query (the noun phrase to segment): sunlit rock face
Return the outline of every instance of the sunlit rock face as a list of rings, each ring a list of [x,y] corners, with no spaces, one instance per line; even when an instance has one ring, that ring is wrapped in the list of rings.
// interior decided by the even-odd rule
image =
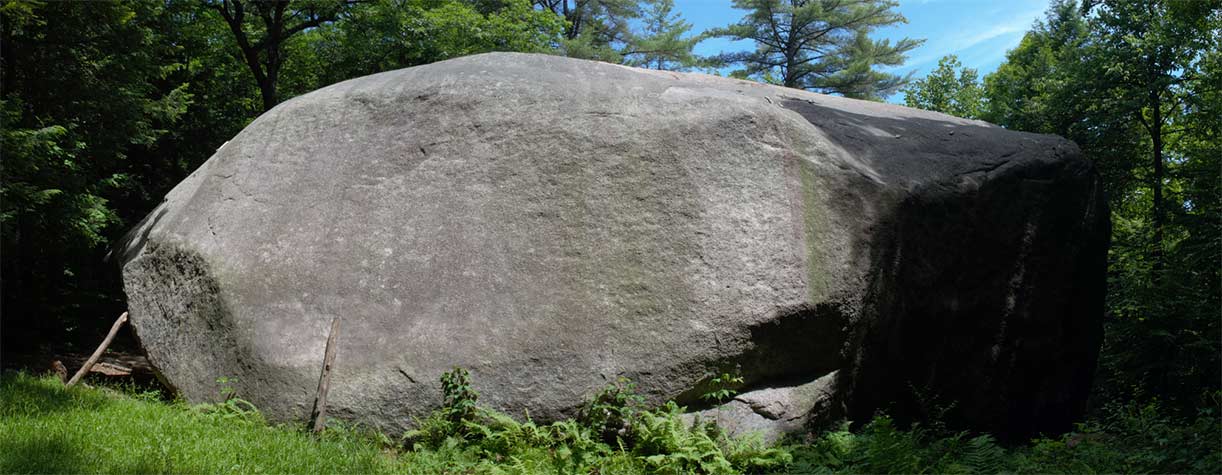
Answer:
[[[274,419],[301,419],[310,411],[331,320],[342,319],[329,399],[330,414],[392,430],[402,430],[440,404],[439,374],[457,366],[469,369],[484,405],[539,421],[569,416],[596,390],[621,376],[633,379],[650,401],[697,405],[714,375],[729,372],[744,376],[743,396],[724,411],[747,428],[784,432],[842,416],[862,420],[881,408],[899,417],[919,416],[929,407],[950,407],[949,419],[969,427],[1018,436],[1064,429],[1083,409],[1100,342],[1108,223],[1094,171],[1071,142],[928,112],[710,76],[652,71],[544,55],[486,54],[354,79],[287,101],[257,119],[165,197],[120,248],[132,323],[164,380],[192,401],[218,398],[220,377]]]

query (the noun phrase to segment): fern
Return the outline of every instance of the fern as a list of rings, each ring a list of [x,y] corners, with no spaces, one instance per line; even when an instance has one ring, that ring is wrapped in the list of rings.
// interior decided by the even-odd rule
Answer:
[[[968,467],[972,473],[999,473],[1005,471],[1004,462],[1006,455],[1005,450],[998,446],[992,437],[986,434],[972,438],[967,443],[966,451],[962,455],[962,463]]]
[[[636,431],[636,451],[649,464],[650,468],[658,473],[694,473],[721,474],[735,473],[733,465],[726,458],[721,449],[708,432],[700,427],[687,427],[680,417],[682,409],[673,402],[669,402],[658,410],[642,413]]]
[[[683,408],[672,402],[653,410],[643,409],[643,398],[635,394],[633,383],[623,379],[604,388],[581,409],[577,418],[541,426],[528,419],[522,423],[508,415],[475,405],[476,396],[464,371],[458,369],[443,376],[444,405],[405,435],[405,444],[417,450],[426,449],[452,457],[470,458],[479,468],[478,473],[609,473],[638,472],[668,474],[728,474],[784,468],[794,460],[787,450],[766,445],[760,438],[729,438],[713,423],[686,424],[682,418]]]
[[[793,462],[792,454],[781,448],[768,446],[759,434],[755,433],[738,438],[730,438],[723,435],[719,441],[726,458],[734,469],[741,472],[757,472],[781,468]]]

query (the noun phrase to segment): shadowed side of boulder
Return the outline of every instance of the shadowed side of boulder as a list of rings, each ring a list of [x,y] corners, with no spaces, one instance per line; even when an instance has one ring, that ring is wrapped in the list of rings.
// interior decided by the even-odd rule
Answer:
[[[861,422],[881,410],[905,421],[941,418],[952,426],[986,430],[1013,441],[1066,431],[1083,416],[1101,339],[1108,228],[1107,211],[1092,167],[1080,160],[1058,160],[987,171],[988,179],[965,177],[924,185],[903,202],[888,220],[887,239],[880,241],[873,258],[875,273],[869,292],[869,324],[856,328],[846,389],[850,417]],[[1076,158],[1076,147],[1060,151]]]

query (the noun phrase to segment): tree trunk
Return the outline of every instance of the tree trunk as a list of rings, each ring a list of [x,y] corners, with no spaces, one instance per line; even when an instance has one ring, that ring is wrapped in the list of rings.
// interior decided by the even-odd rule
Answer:
[[[785,87],[798,88],[797,79],[795,73],[795,65],[797,58],[797,51],[793,48],[788,48],[786,52],[786,64],[783,77],[783,84]]]
[[[29,337],[50,331],[49,324],[50,317],[34,310],[43,308],[40,304],[45,296],[41,295],[35,287],[36,275],[38,264],[32,238],[32,224],[28,213],[19,210],[16,217],[17,225],[14,233],[8,237],[15,242],[15,252],[5,256],[5,263],[10,265],[3,275],[4,288],[7,307],[3,309],[9,316],[29,312],[36,316],[24,318],[8,318],[4,326],[3,341],[17,351],[27,351],[35,347],[35,339]]]
[[[261,92],[261,96],[263,104],[263,111],[265,112],[270,110],[277,104],[275,79],[269,76],[258,83]]]
[[[1161,103],[1158,91],[1151,91],[1150,96],[1152,111],[1152,121],[1150,130],[1152,142],[1153,170],[1152,185],[1152,230],[1153,234],[1152,265],[1152,276],[1153,282],[1156,286],[1162,281],[1161,276],[1164,265],[1164,251],[1163,247],[1165,220],[1165,210],[1163,192],[1164,173],[1163,146],[1161,134],[1162,124]]]
[[[231,13],[227,4],[212,6],[219,13],[233,34],[243,61],[251,72],[260,91],[263,104],[263,110],[266,112],[276,105],[276,79],[273,75],[269,74],[274,64],[280,62],[274,53],[279,51],[279,31],[272,31],[269,24],[269,40],[263,48],[274,54],[268,56],[268,72],[264,71],[263,66],[259,59],[259,44],[253,44],[248,37],[243,29],[246,11],[242,1],[233,0],[232,4],[234,9]]]
[[[566,26],[565,37],[571,40],[576,38],[580,25],[580,17],[574,18],[577,15],[572,15],[575,11],[577,7],[576,4],[572,10],[569,9],[568,0],[564,0],[561,2],[562,8],[561,16],[570,23]]]
[[[797,43],[796,34],[791,32],[786,39],[785,62],[786,63],[784,72],[783,83],[784,87],[799,88],[797,71],[798,59],[800,52],[799,44]],[[790,21],[794,20],[791,16]]]

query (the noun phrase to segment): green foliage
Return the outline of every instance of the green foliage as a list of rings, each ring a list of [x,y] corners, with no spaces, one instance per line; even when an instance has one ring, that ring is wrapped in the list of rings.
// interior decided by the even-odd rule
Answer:
[[[937,68],[925,77],[912,82],[910,86],[904,89],[906,106],[941,112],[960,117],[973,119],[980,118],[983,105],[983,88],[978,79],[978,75],[975,69],[963,68],[956,55],[948,55],[940,59]]]
[[[689,429],[678,416],[681,409],[671,401],[656,412],[644,412],[635,422],[634,426],[636,438],[634,447],[637,453],[641,454],[651,470],[656,473],[730,473],[734,468],[723,455],[712,434],[702,424]]]
[[[906,53],[920,45],[922,40],[903,39],[893,44],[888,40],[873,40],[868,35],[879,27],[906,22],[904,17],[893,10],[898,4],[889,0],[824,0],[804,2],[790,2],[778,0],[734,0],[734,8],[747,10],[747,14],[736,24],[710,31],[708,35],[755,42],[756,50],[751,52],[723,54],[720,59],[728,64],[742,64],[745,68],[739,75],[755,78],[774,77],[779,84],[790,87],[842,94],[848,97],[880,100],[906,83],[908,78],[877,71],[876,66],[896,66],[902,64]]]
[[[723,474],[750,472],[782,467],[791,461],[788,451],[766,445],[757,437],[733,438],[725,436],[715,424],[684,421],[683,408],[671,402],[654,410],[645,409],[642,397],[634,393],[635,386],[627,379],[620,379],[596,393],[579,412],[578,418],[541,426],[528,419],[524,423],[490,409],[478,407],[460,423],[453,423],[451,398],[407,436],[407,444],[415,454],[441,452],[462,458],[477,471],[508,465],[514,473],[556,472],[561,473],[587,473],[613,466],[618,468],[616,472],[685,474],[692,473]],[[445,375],[452,392],[460,393],[464,383],[453,383],[460,370]]]
[[[139,197],[145,176],[140,160],[181,118],[193,97],[181,85],[163,82],[167,74],[182,65],[169,57],[173,50],[154,19],[166,11],[157,3],[5,2],[0,44],[3,48],[0,102],[0,144],[4,157],[0,173],[0,247],[5,315],[22,315],[22,319],[5,318],[4,348],[27,347],[31,334],[54,335],[81,325],[75,314],[82,311],[113,315],[112,310],[122,305],[117,280],[102,261],[107,245],[124,223],[121,208]]]
[[[1135,150],[1130,182],[1116,205],[1113,262],[1116,270],[1111,281],[1109,330],[1102,365],[1108,377],[1101,400],[1159,398],[1185,416],[1192,414],[1202,392],[1217,391],[1222,383],[1222,334],[1217,310],[1222,304],[1222,249],[1219,245],[1218,185],[1222,162],[1216,145],[1200,146],[1216,138],[1219,127],[1216,113],[1222,106],[1218,90],[1217,50],[1222,44],[1222,2],[1189,2],[1165,1],[1145,5],[1106,1],[1092,25],[1098,31],[1099,41],[1090,45],[1088,58],[1101,72],[1092,87],[1113,113],[1132,123],[1141,147]]]
[[[1083,56],[1082,48],[1089,36],[1089,27],[1076,2],[1071,0],[1054,2],[1049,8],[1046,20],[1039,22],[1024,37],[1018,47],[1008,52],[1005,61],[992,73],[985,77],[984,84],[988,105],[983,117],[987,120],[1017,130],[1068,135],[1078,116],[1077,110],[1084,106],[1079,85],[1074,84],[1085,70],[1078,62]]]
[[[216,381],[220,387],[219,391],[222,401],[215,403],[203,403],[192,406],[192,409],[200,413],[221,419],[221,420],[261,425],[267,423],[262,414],[253,403],[239,397],[233,384],[237,382],[236,378],[220,377]]]
[[[965,433],[944,434],[916,427],[909,431],[899,430],[888,416],[878,416],[856,433],[849,431],[847,422],[837,430],[824,434],[809,444],[795,450],[795,460],[791,468],[801,473],[1006,473],[1009,454],[987,435],[970,437]]]
[[[533,0],[532,2],[539,10],[550,13],[563,21],[564,29],[558,44],[558,52],[564,56],[618,63],[623,60],[624,48],[636,41],[636,36],[632,29],[632,22],[639,19],[642,14],[639,0]]]
[[[254,424],[263,424],[266,422],[261,413],[254,404],[246,400],[234,397],[226,399],[218,403],[207,403],[199,404],[193,407],[198,412],[224,420]]]
[[[1009,448],[998,445],[990,436],[939,432],[917,426],[908,431],[898,430],[889,417],[879,415],[857,432],[850,432],[848,423],[805,444],[792,448],[795,461],[786,468],[794,473],[1205,473],[1218,473],[1222,466],[1222,423],[1214,408],[1203,410],[1195,420],[1186,421],[1170,417],[1156,405],[1139,406],[1130,404],[1110,408],[1102,419],[1079,426],[1078,430],[1057,439],[1037,439],[1026,445]]]
[[[744,382],[744,378],[740,375],[728,373],[723,373],[710,380],[710,389],[699,397],[707,403],[718,404],[723,403],[737,394],[737,388],[741,387]]]
[[[475,421],[479,415],[478,394],[471,386],[468,370],[457,368],[442,374],[440,381],[443,396],[441,408],[422,421],[418,421],[417,428],[405,434],[404,439],[408,446],[440,447],[450,438],[462,439],[478,435],[483,432]]]
[[[49,234],[62,225],[65,240],[80,242],[87,248],[105,242],[104,233],[107,226],[116,221],[116,216],[106,204],[106,200],[96,194],[96,188],[87,185],[68,188],[79,181],[76,174],[81,172],[76,155],[85,147],[82,143],[68,143],[69,130],[58,124],[35,129],[25,129],[18,126],[20,105],[2,101],[0,107],[4,115],[3,130],[0,134],[0,144],[7,158],[0,193],[4,206],[0,219],[7,234],[19,232],[15,222],[20,216],[29,219],[59,217],[59,222],[40,221],[32,231],[41,234]]]
[[[663,70],[685,70],[702,63],[691,50],[704,38],[700,35],[688,35],[693,25],[681,18],[679,14],[673,11],[673,0],[654,0],[643,14],[643,31],[634,37],[631,43],[623,54],[628,65]]]
[[[605,444],[595,429],[573,419],[541,425],[479,407],[464,424],[467,435],[450,434],[400,452],[382,434],[339,422],[317,437],[288,426],[269,426],[261,419],[238,416],[224,404],[190,406],[180,402],[168,403],[146,391],[66,388],[55,378],[10,373],[0,376],[0,473],[94,472],[109,473],[156,472],[193,473],[265,472],[284,473],[557,473],[676,474],[793,473],[1218,473],[1222,470],[1222,420],[1218,418],[1222,394],[1215,394],[1193,419],[1172,417],[1157,404],[1108,406],[1101,417],[1058,439],[1037,439],[1030,444],[1006,449],[988,436],[941,432],[920,427],[901,431],[887,416],[878,416],[856,432],[846,424],[801,443],[777,447],[763,444],[758,437],[726,438],[714,424],[684,424],[681,408],[673,403],[635,414],[631,439]],[[446,421],[444,408],[429,419]]]
[[[466,369],[456,368],[450,372],[445,373],[440,377],[443,395],[443,403],[442,410],[444,418],[457,426],[474,418],[478,393],[471,388],[469,374]]]
[[[642,412],[634,424],[634,453],[644,460],[651,473],[697,473],[720,474],[753,472],[782,467],[793,459],[787,450],[764,445],[758,437],[749,436],[737,439],[727,438],[715,424],[697,421],[693,424],[685,423],[681,415],[684,409],[671,401],[654,411]]]
[[[310,70],[320,79],[302,92],[354,77],[423,64],[473,54],[494,51],[547,52],[559,39],[564,25],[562,19],[549,13],[532,9],[527,0],[506,0],[497,7],[482,12],[469,2],[426,0],[398,0],[391,2],[373,2],[356,6],[342,21],[327,25],[308,34],[302,56],[317,70]]]
[[[1059,134],[1076,142],[1102,175],[1103,187],[1111,205],[1113,229],[1109,265],[1106,331],[1095,398],[1097,408],[1118,401],[1148,401],[1156,397],[1182,415],[1191,415],[1199,404],[1199,394],[1218,390],[1222,382],[1222,326],[1217,309],[1222,307],[1222,192],[1222,149],[1217,148],[1222,97],[1219,93],[1219,50],[1222,46],[1222,2],[1163,0],[1082,2],[1061,0],[1050,5],[1046,21],[1037,24],[997,70],[985,78],[985,119],[1012,129]]]
[[[626,439],[631,439],[632,422],[643,409],[645,400],[635,392],[635,384],[626,378],[620,377],[615,383],[609,384],[596,394],[579,412],[577,419],[581,424],[592,429],[605,443],[614,444]]]
[[[200,4],[226,25],[231,34],[228,42],[234,53],[247,67],[259,91],[264,111],[269,110],[279,102],[278,90],[280,73],[284,67],[291,45],[302,32],[335,21],[347,12],[356,2],[345,0],[205,0]]]
[[[1078,431],[1056,439],[1041,439],[1034,441],[1030,450],[1020,454],[1014,464],[1023,471],[1038,471],[1065,473],[1219,473],[1222,468],[1222,449],[1218,444],[1222,437],[1222,422],[1219,418],[1217,402],[1212,406],[1201,409],[1194,419],[1186,420],[1168,414],[1156,403],[1141,405],[1133,403],[1110,405],[1103,411],[1103,418],[1096,422],[1081,425]]]

